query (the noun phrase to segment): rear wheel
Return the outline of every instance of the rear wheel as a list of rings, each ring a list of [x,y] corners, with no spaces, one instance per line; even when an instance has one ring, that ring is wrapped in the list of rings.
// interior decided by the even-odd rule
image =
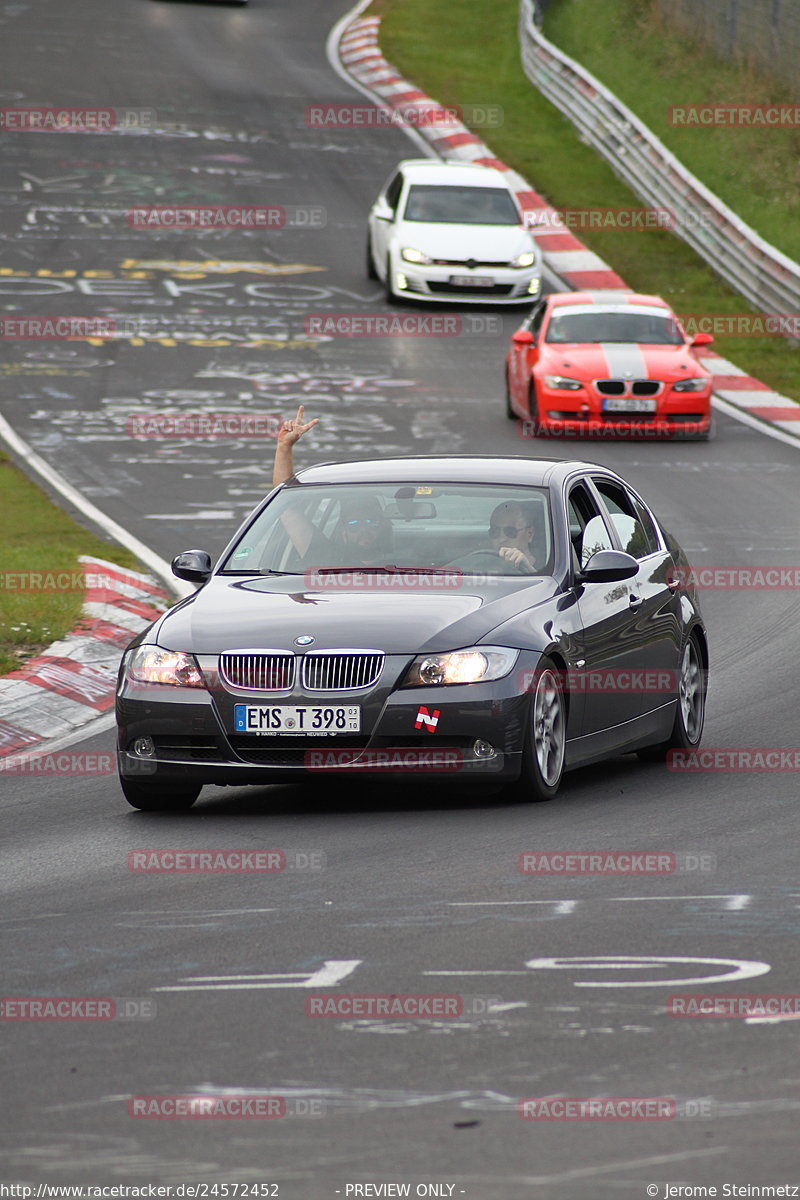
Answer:
[[[549,659],[543,659],[536,671],[536,684],[531,701],[520,776],[513,788],[518,799],[533,802],[548,801],[556,795],[562,780],[565,760],[567,707],[559,671]]]
[[[694,748],[699,744],[703,733],[707,684],[707,675],[697,638],[692,634],[687,642],[682,655],[678,683],[678,701],[674,723],[670,736],[665,742],[638,751],[639,757],[647,761],[663,761],[671,749],[686,750]]]
[[[200,793],[201,785],[187,784],[176,782],[171,784],[162,782],[145,782],[120,776],[120,783],[126,799],[131,806],[144,811],[172,811],[188,809],[193,805]]]

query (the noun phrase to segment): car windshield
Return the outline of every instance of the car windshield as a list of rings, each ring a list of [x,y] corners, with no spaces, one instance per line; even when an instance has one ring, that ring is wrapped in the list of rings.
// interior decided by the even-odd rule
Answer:
[[[223,563],[222,573],[282,572],[304,574],[335,568],[437,571],[445,568],[465,573],[516,576],[549,573],[553,561],[552,536],[547,492],[539,488],[421,482],[413,484],[302,485],[285,487],[241,535]]]
[[[504,189],[466,186],[412,185],[409,191],[404,214],[404,221],[454,224],[487,225],[520,225],[520,218],[510,195]]]
[[[630,309],[613,311],[599,310],[593,311],[589,310],[571,311],[566,307],[552,313],[545,336],[546,343],[629,343],[671,345],[686,345],[676,320],[671,315],[652,311],[637,311]]]

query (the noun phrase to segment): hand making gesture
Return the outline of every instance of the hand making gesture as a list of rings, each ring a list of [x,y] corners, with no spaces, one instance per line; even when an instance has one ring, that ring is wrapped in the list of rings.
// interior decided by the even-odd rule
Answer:
[[[273,486],[277,486],[282,483],[294,473],[292,458],[292,446],[311,428],[319,421],[317,417],[308,422],[303,422],[304,410],[304,405],[299,405],[296,418],[284,420],[279,431],[278,435],[273,473]]]

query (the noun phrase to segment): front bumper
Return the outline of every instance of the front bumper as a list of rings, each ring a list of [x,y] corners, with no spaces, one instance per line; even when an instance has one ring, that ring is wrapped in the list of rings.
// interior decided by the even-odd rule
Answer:
[[[432,302],[453,303],[516,305],[532,302],[542,294],[541,267],[535,266],[530,268],[484,267],[469,268],[458,266],[418,265],[399,260],[393,266],[393,290],[397,294]],[[477,283],[466,285],[450,283],[453,276],[468,279],[492,279],[492,286],[484,286]]]
[[[706,392],[690,393],[673,393],[669,387],[657,398],[655,412],[649,413],[603,412],[602,397],[594,395],[589,388],[573,391],[547,388],[540,380],[537,385],[539,436],[603,439],[607,437],[642,440],[674,439],[701,436],[709,432],[711,420],[711,385]]]
[[[504,679],[487,684],[394,691],[374,688],[360,700],[351,694],[321,698],[298,693],[289,697],[238,694],[123,683],[117,695],[118,763],[121,776],[146,782],[178,781],[220,785],[255,785],[329,775],[435,778],[460,783],[472,780],[505,782],[518,778],[530,697],[516,688],[517,669]],[[360,735],[249,735],[234,733],[232,707],[243,701],[254,704],[362,704],[362,731]],[[414,729],[422,707],[432,716],[438,711],[435,729]],[[134,753],[134,743],[140,738],[152,738],[155,754],[143,757]],[[476,752],[476,742],[488,743],[495,752],[489,757]]]

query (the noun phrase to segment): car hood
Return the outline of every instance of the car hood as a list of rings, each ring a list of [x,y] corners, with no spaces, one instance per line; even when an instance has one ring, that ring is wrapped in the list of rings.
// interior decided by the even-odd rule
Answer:
[[[312,636],[314,649],[359,648],[404,654],[458,648],[484,639],[493,628],[553,595],[556,583],[550,576],[531,579],[493,577],[474,587],[464,578],[451,588],[429,586],[347,587],[327,586],[316,589],[304,588],[303,576],[248,579],[214,576],[205,587],[164,615],[146,638],[170,649],[203,654],[214,654],[237,649],[292,649],[298,636]]]
[[[529,233],[517,226],[447,225],[438,223],[400,222],[397,231],[397,245],[412,247],[432,257],[464,261],[471,258],[480,261],[506,262],[520,254],[536,250],[536,244]]]
[[[685,377],[709,374],[697,361],[686,346],[673,346],[627,343],[551,344],[546,343],[542,346],[539,362],[540,370],[567,375],[574,373],[583,378],[651,378],[669,382]]]

